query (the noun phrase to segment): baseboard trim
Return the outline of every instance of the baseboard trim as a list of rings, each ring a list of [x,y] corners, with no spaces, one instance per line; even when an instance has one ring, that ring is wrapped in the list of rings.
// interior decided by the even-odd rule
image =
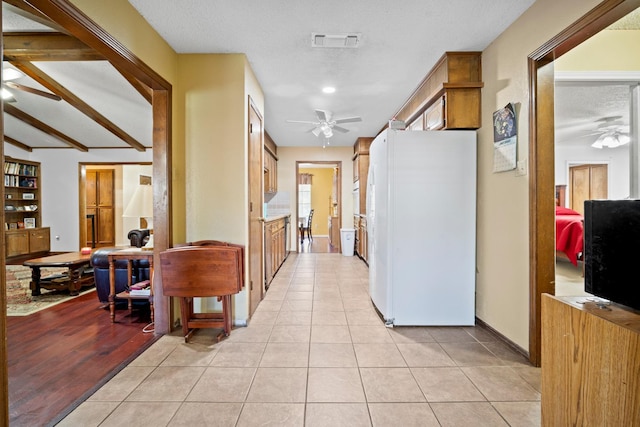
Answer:
[[[476,324],[480,325],[487,329],[490,333],[510,347],[510,348],[523,356],[528,360],[530,360],[530,356],[529,352],[515,343],[499,332],[482,320],[476,317]]]

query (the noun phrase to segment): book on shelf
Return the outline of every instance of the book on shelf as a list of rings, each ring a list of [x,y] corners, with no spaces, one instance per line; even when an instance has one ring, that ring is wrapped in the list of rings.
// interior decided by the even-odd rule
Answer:
[[[131,289],[128,293],[132,296],[150,296],[151,292],[151,289],[149,288],[145,288],[147,289]]]
[[[38,167],[34,165],[30,165],[16,162],[4,162],[4,173],[7,174],[16,175],[33,176],[37,176],[37,171]]]

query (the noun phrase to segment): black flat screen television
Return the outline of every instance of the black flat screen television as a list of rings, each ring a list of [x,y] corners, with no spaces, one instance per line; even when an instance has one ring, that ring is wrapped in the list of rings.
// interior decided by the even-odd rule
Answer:
[[[598,297],[639,310],[640,310],[640,200],[589,200],[584,202],[584,247],[585,291]]]

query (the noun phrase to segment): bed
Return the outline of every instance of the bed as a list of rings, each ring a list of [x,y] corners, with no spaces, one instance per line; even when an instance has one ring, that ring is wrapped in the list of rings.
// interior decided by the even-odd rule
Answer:
[[[582,258],[583,246],[584,219],[582,215],[575,211],[561,206],[555,206],[556,226],[556,255],[560,257],[566,257],[573,264],[577,267],[577,261]]]

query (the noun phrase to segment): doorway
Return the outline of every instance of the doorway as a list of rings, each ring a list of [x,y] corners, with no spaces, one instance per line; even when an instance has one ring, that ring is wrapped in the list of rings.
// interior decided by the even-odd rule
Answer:
[[[530,291],[529,328],[529,359],[534,366],[541,366],[541,301],[543,293],[554,294],[555,265],[554,176],[554,60],[629,13],[640,6],[640,0],[605,0],[557,36],[547,42],[528,57],[529,81],[529,121],[530,125],[529,142],[530,175],[529,190]]]
[[[264,190],[263,177],[263,119],[254,102],[249,98],[248,148],[249,216],[249,242],[248,249],[249,271],[249,316],[253,315],[264,295],[264,280],[263,249],[264,229],[263,206]]]
[[[130,246],[128,235],[130,230],[144,228],[152,228],[152,218],[131,216],[125,212],[135,193],[135,189],[140,185],[152,185],[151,176],[153,172],[151,163],[115,163],[111,164],[83,163],[79,164],[79,205],[80,209],[79,238],[79,245],[89,247]]]
[[[296,243],[298,252],[311,253],[335,253],[340,251],[340,230],[342,222],[342,161],[296,161],[296,200],[297,236]],[[308,224],[312,209],[313,213],[311,224]]]

